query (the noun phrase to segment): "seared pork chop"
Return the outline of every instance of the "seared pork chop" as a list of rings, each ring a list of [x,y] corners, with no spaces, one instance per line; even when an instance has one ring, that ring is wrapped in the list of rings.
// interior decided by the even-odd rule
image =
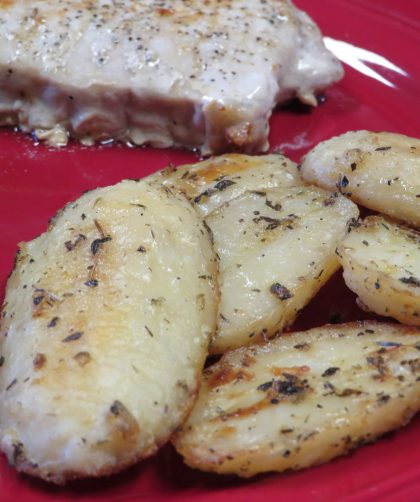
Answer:
[[[316,105],[315,93],[342,77],[342,66],[323,44],[320,32],[312,20],[289,1],[225,0],[188,1],[118,0],[89,1],[49,0],[1,0],[0,5],[0,125],[18,125],[23,131],[34,131],[37,136],[53,145],[66,144],[69,136],[88,144],[113,139],[136,144],[150,144],[156,147],[182,146],[199,149],[204,155],[234,149],[250,153],[268,149],[268,120],[275,105],[296,96],[305,103]]]

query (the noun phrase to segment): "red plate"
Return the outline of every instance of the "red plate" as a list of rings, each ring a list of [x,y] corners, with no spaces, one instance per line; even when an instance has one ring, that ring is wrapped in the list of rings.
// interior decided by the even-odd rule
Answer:
[[[420,125],[420,66],[418,58],[420,43],[420,3],[415,1],[381,0],[296,0],[296,4],[308,12],[318,23],[332,46],[358,70],[346,65],[346,75],[343,81],[326,92],[326,102],[314,110],[292,107],[277,111],[271,121],[271,148],[282,150],[296,160],[319,141],[352,129],[388,130],[419,137]],[[42,482],[18,475],[0,457],[0,500],[19,499],[26,502],[50,500],[155,500],[230,502],[278,500],[345,501],[407,501],[420,499],[420,449],[416,447],[420,428],[418,417],[407,427],[353,453],[326,465],[295,473],[263,475],[248,481],[203,474],[186,468],[173,450],[168,446],[157,456],[119,475],[107,479],[76,482],[64,488],[52,487]],[[3,130],[0,134],[0,234],[2,239],[0,271],[1,291],[12,266],[16,245],[19,241],[28,240],[45,230],[48,219],[69,200],[78,197],[84,190],[114,183],[123,178],[141,177],[170,163],[179,164],[196,159],[192,153],[146,149],[130,149],[118,146],[87,148],[74,145],[62,150],[51,150],[42,146],[34,146],[28,138]],[[345,289],[341,278],[338,274],[305,310],[295,327],[317,326],[332,319],[350,320],[365,317],[354,305],[354,295]]]

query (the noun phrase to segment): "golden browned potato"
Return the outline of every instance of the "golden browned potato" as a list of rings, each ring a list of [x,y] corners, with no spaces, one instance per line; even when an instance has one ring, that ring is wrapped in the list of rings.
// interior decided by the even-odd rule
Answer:
[[[19,470],[58,483],[77,477],[102,475],[116,472],[142,458],[154,453],[183,421],[193,405],[210,335],[214,332],[217,296],[214,284],[216,264],[207,231],[194,210],[184,198],[165,188],[143,182],[125,181],[114,186],[91,191],[67,206],[53,221],[48,231],[29,243],[21,244],[14,271],[8,283],[0,332],[0,443],[10,462]]]
[[[293,187],[288,189],[276,188],[262,191],[246,192],[212,212],[205,220],[213,234],[215,250],[219,257],[219,282],[221,295],[220,300],[217,333],[210,347],[211,352],[218,353],[250,343],[262,338],[271,337],[293,322],[300,311],[339,267],[335,248],[345,234],[350,223],[358,217],[358,207],[343,196],[312,187]]]
[[[420,407],[420,366],[419,361],[420,329],[396,324],[366,322],[322,327],[305,332],[285,335],[265,345],[257,345],[239,349],[225,354],[219,362],[205,370],[203,383],[193,411],[173,440],[175,447],[189,466],[203,470],[246,477],[268,471],[296,470],[328,461],[407,423]]]
[[[344,269],[343,274],[347,286],[358,295],[364,307],[378,314],[393,317],[403,323],[420,326],[420,233],[412,229],[398,225],[387,218],[372,216],[367,218],[358,226],[353,229],[340,244],[338,248],[339,259]]]
[[[303,183],[295,163],[284,156],[279,154],[252,156],[237,154],[228,154],[215,157],[195,164],[176,167],[170,167],[152,176],[159,181],[168,186],[175,186],[184,193],[202,216],[206,216],[224,203],[233,199],[247,190],[262,190],[277,187],[301,186]]]
[[[308,153],[304,159],[301,168],[302,177],[308,182],[330,190],[339,190],[355,202],[374,210],[404,221],[413,226],[420,227],[420,140],[402,135],[390,133],[377,133],[365,131],[349,132],[321,143]]]

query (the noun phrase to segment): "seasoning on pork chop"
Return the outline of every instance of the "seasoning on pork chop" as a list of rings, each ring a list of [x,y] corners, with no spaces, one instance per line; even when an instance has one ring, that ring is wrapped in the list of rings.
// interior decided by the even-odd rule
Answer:
[[[234,149],[250,153],[268,149],[268,120],[275,105],[296,96],[305,103],[316,105],[315,94],[342,77],[342,66],[323,44],[321,34],[312,20],[289,1],[225,0],[158,1],[146,0],[93,1],[45,0],[10,0],[0,2],[0,125],[18,125],[24,131],[34,131],[37,136],[56,146],[66,144],[70,135],[86,144],[113,139],[136,144],[150,144],[156,147],[182,146],[199,149],[203,155]]]

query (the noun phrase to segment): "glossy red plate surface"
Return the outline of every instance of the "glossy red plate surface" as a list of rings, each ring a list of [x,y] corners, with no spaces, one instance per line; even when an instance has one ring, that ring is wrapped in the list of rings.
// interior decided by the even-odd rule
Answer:
[[[50,500],[153,500],[157,502],[167,500],[229,502],[280,500],[402,501],[420,500],[420,449],[416,445],[420,431],[420,416],[409,426],[351,454],[326,465],[300,472],[280,475],[272,474],[245,481],[204,474],[187,469],[171,447],[166,447],[155,457],[119,475],[107,479],[76,482],[64,488],[57,488],[17,474],[0,457],[0,501],[16,499],[27,502]],[[359,71],[346,65],[346,75],[343,81],[326,92],[326,102],[314,110],[292,107],[277,111],[271,121],[271,148],[282,150],[296,160],[316,143],[333,135],[354,129],[388,130],[415,136],[420,136],[420,65],[418,55],[420,44],[420,3],[413,0],[296,0],[296,4],[308,12],[318,23],[326,36],[352,45],[341,46],[342,56],[359,65]],[[194,160],[195,156],[189,152],[161,151],[114,146],[87,148],[74,145],[62,150],[51,150],[42,146],[34,146],[28,138],[5,130],[0,130],[0,231],[1,239],[0,284],[2,295],[18,241],[31,239],[44,230],[48,219],[69,200],[78,197],[84,190],[114,183],[123,178],[139,178],[170,163],[179,164]],[[336,319],[349,320],[367,317],[355,307],[354,295],[345,288],[339,273],[305,310],[295,327],[306,328]],[[369,51],[362,57],[370,59],[378,55],[384,58],[361,66],[354,57],[357,53],[357,47]],[[371,76],[364,74],[370,70],[377,72]]]

